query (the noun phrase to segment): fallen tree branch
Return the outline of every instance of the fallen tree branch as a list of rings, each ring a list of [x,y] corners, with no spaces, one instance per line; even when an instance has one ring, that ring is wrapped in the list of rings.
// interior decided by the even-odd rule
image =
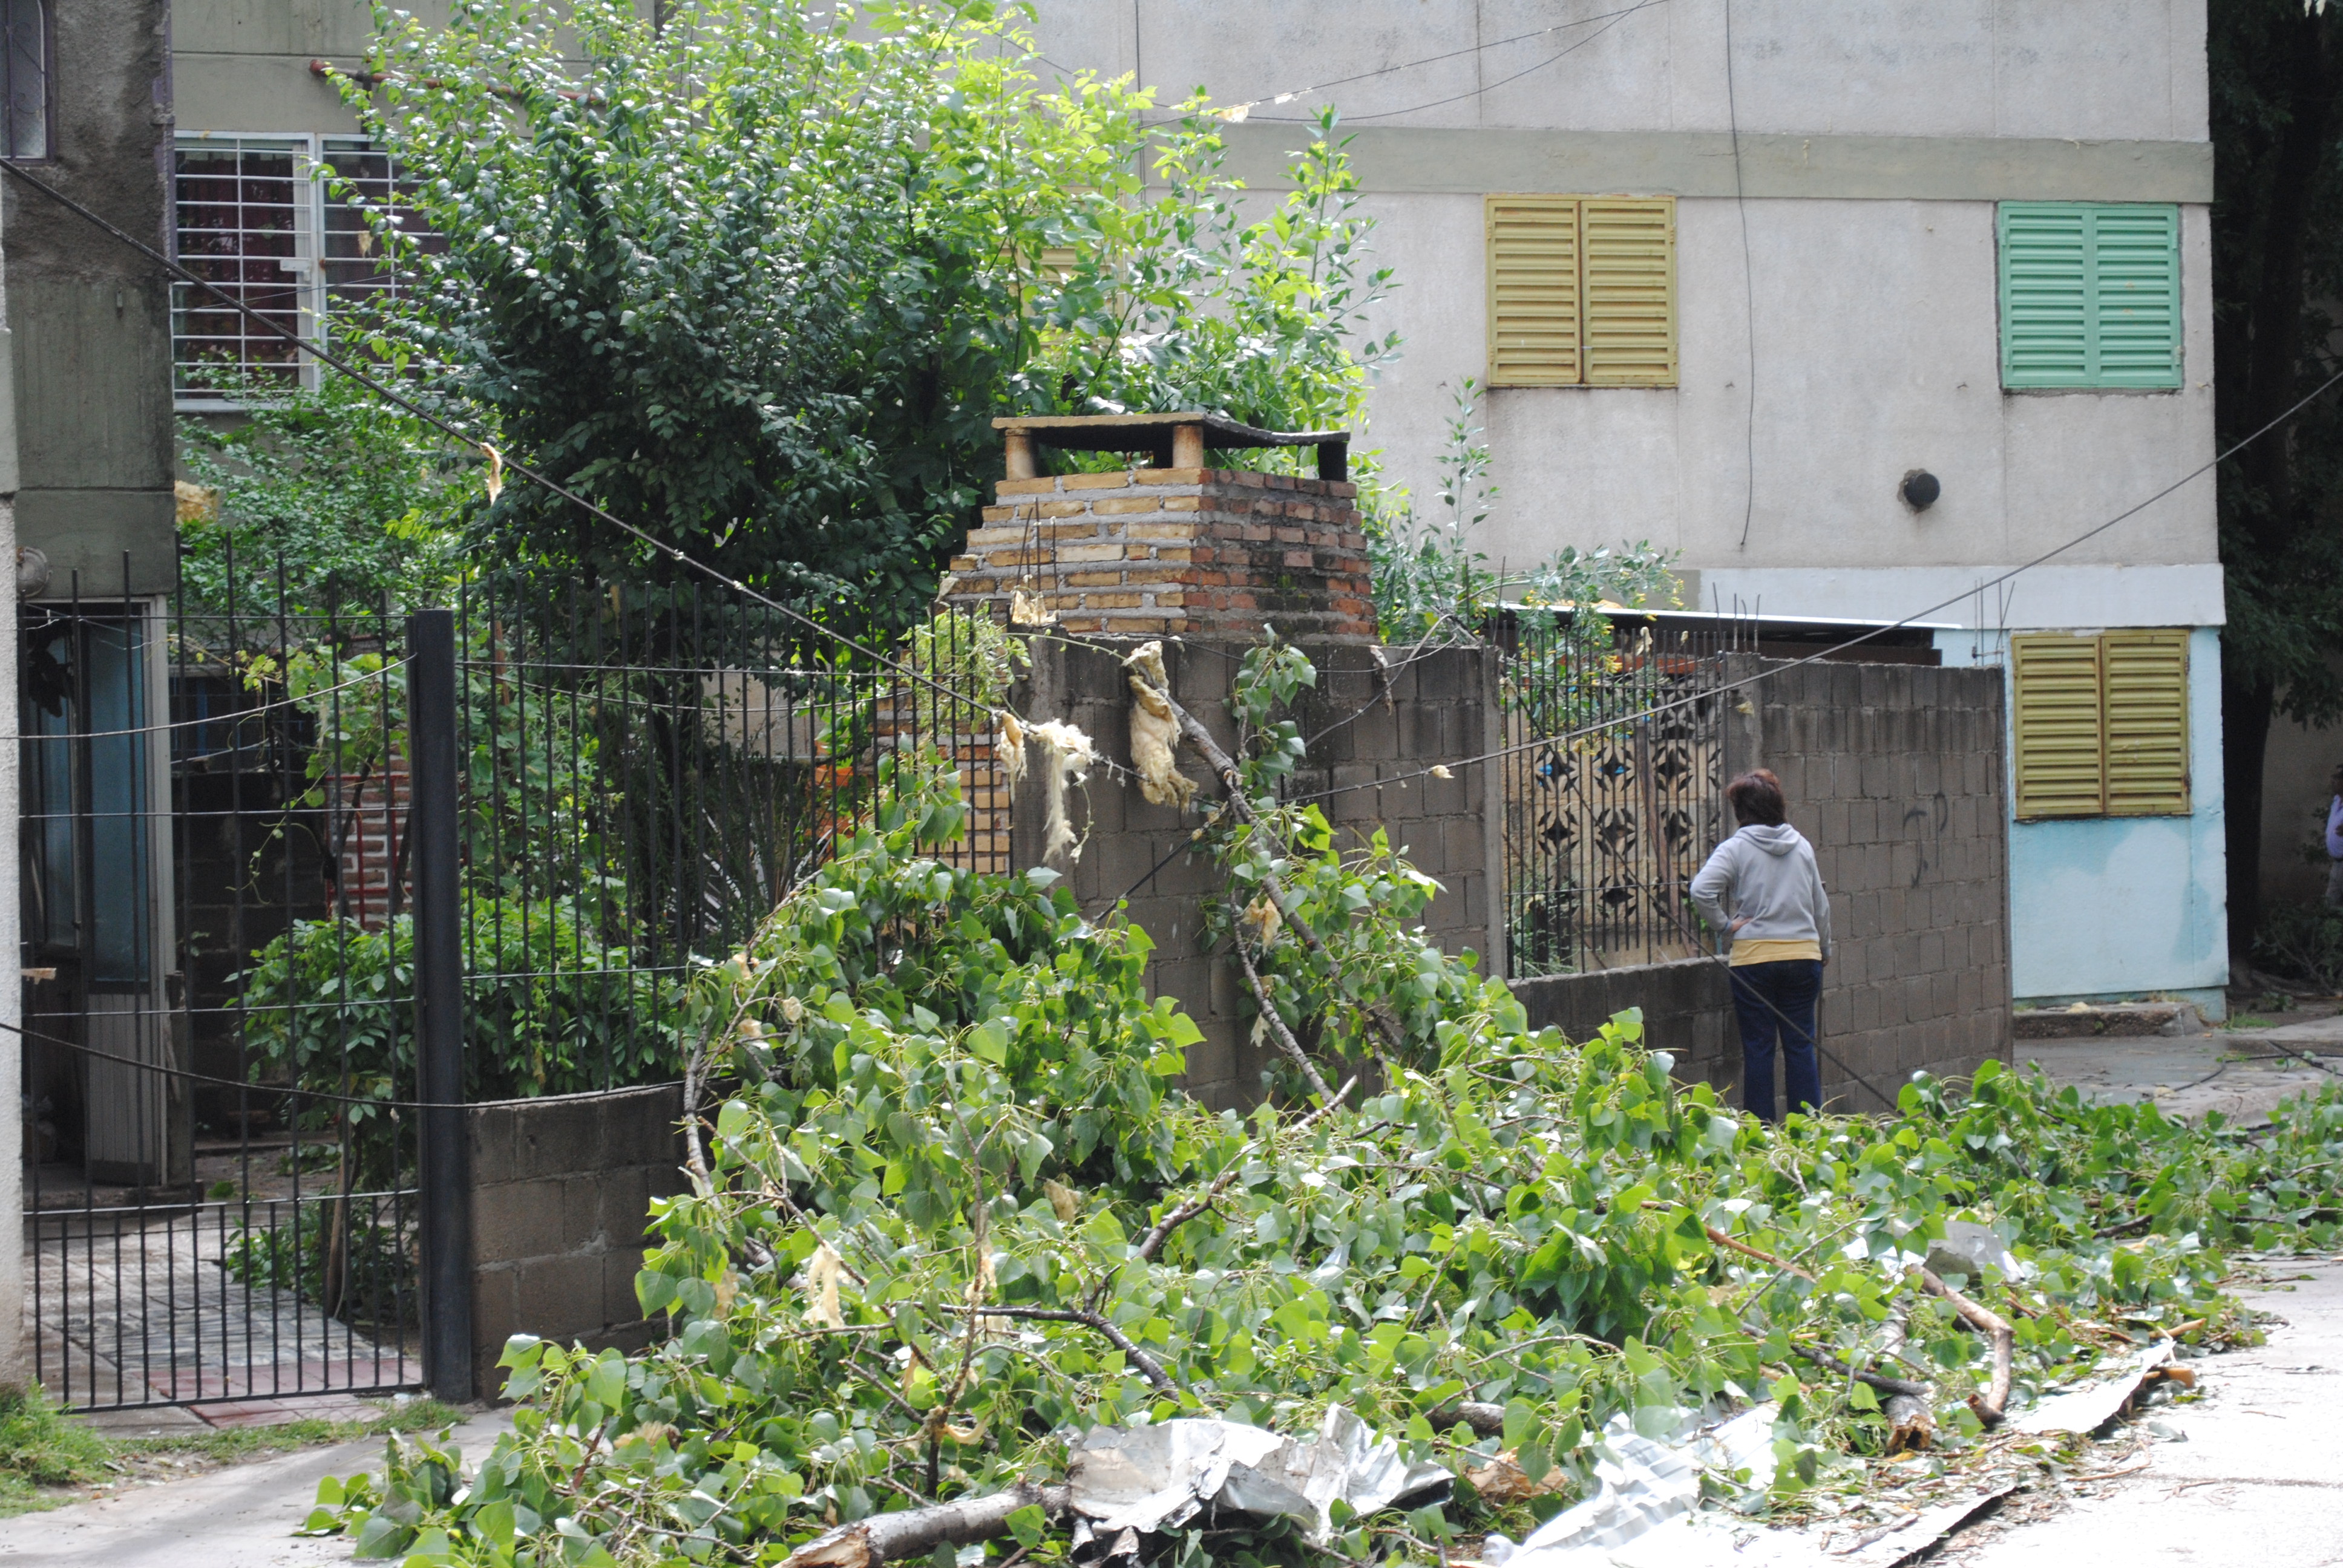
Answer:
[[[1813,1363],[1833,1370],[1864,1383],[1881,1392],[1924,1399],[1933,1392],[1927,1384],[1887,1376],[1861,1370],[1831,1352],[1808,1348],[1792,1342],[1790,1348],[1794,1353]]]
[[[1289,1129],[1275,1129],[1241,1151],[1202,1193],[1170,1211],[1145,1233],[1132,1254],[1137,1261],[1151,1261],[1175,1229],[1209,1209],[1217,1197],[1242,1173],[1248,1157],[1262,1143],[1273,1139],[1280,1131],[1302,1132],[1337,1107],[1359,1083],[1354,1075],[1325,1099],[1322,1104]]]
[[[963,1546],[994,1540],[1011,1533],[1008,1517],[1024,1508],[1038,1506],[1052,1517],[1064,1514],[1070,1507],[1069,1488],[1023,1483],[996,1493],[871,1516],[837,1528],[798,1549],[786,1559],[782,1568],[880,1568],[880,1564],[925,1557],[940,1545]]]
[[[1448,1428],[1462,1422],[1482,1437],[1501,1436],[1503,1430],[1504,1410],[1502,1404],[1478,1401],[1457,1401],[1443,1406],[1429,1413],[1426,1419],[1435,1429]]]
[[[1229,806],[1250,826],[1261,826],[1260,819],[1243,791],[1239,766],[1204,726],[1172,697],[1167,688],[1156,688],[1150,682],[1149,690],[1164,702],[1182,736],[1221,779]],[[1288,917],[1293,930],[1312,953],[1332,970],[1339,970],[1319,936],[1302,920]],[[1404,1043],[1389,1020],[1371,1009],[1358,1008],[1395,1054],[1405,1054]],[[1271,895],[1282,907],[1286,891],[1274,874],[1265,874],[1262,880]]]
[[[1990,1337],[1993,1347],[1993,1372],[1986,1395],[1971,1398],[1969,1405],[1989,1429],[2003,1420],[2013,1384],[2014,1332],[2006,1321],[1953,1289],[1934,1272],[1924,1267],[1915,1270],[1925,1289],[1946,1301],[1964,1320]]]
[[[1049,1309],[992,1304],[950,1309],[978,1315],[1079,1323],[1105,1336],[1161,1393],[1193,1398],[1188,1390],[1171,1376],[1165,1369],[1108,1319],[1096,1312],[1076,1309]]]
[[[1233,943],[1266,1024],[1282,1052],[1294,1063],[1323,1103],[1332,1103],[1332,1091],[1283,1021],[1241,937]],[[1302,929],[1296,921],[1295,930]]]
[[[1814,1283],[1817,1282],[1816,1276],[1794,1263],[1740,1241],[1713,1225],[1704,1224],[1704,1231],[1714,1243]]]

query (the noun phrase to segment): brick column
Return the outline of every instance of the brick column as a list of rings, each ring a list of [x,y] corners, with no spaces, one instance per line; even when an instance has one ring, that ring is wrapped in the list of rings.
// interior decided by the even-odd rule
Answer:
[[[1367,643],[1376,640],[1363,538],[1352,483],[1239,470],[1191,468],[1136,468],[1115,472],[1005,479],[953,567],[958,596],[1007,619],[1021,591],[1067,632],[1141,637],[1220,636],[1255,638],[1269,626],[1292,641]]]

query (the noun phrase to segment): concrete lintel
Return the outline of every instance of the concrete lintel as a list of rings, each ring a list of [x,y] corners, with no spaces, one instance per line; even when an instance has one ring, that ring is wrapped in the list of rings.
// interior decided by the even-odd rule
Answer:
[[[1726,132],[1581,131],[1518,128],[1362,127],[1344,131],[1363,188],[1371,193],[1624,193],[1711,197],[1944,200],[2071,200],[2209,203],[2213,196],[2213,153],[2209,141],[2097,141],[1981,136],[1745,134],[1736,164],[1734,140]],[[1255,188],[1286,189],[1292,151],[1306,143],[1307,127],[1257,121],[1223,127],[1230,171]]]
[[[2226,624],[2223,568],[2216,562],[2157,565],[2044,565],[1994,586],[1979,587],[2012,569],[2006,565],[1855,568],[1698,568],[1684,574],[1686,602],[1786,618],[1807,617],[1875,620],[1916,619],[1931,625],[2013,630],[2106,627],[2217,627]]]

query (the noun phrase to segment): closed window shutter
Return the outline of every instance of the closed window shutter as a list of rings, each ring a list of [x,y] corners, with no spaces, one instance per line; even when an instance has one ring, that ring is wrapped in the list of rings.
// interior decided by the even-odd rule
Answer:
[[[1674,203],[1669,198],[1586,197],[1580,204],[1584,257],[1584,381],[1591,386],[1674,386],[1677,377],[1674,297]]]
[[[1488,280],[1488,384],[1493,387],[1575,386],[1582,381],[1580,202],[1574,197],[1539,196],[1493,196],[1486,198],[1484,212]]]
[[[2002,313],[2003,384],[2009,388],[2071,387],[2089,386],[2091,351],[2089,314],[2088,226],[2083,208],[2073,204],[2004,204],[2000,208],[1999,263]]]
[[[2016,814],[2021,819],[2102,815],[2106,802],[2099,639],[2048,633],[2013,638]]]
[[[2180,384],[2179,224],[2177,208],[2149,206],[2110,206],[2090,208],[2095,360],[2091,384],[2108,387],[2171,387]]]
[[[2178,210],[2169,206],[2007,203],[1999,208],[1998,257],[2001,296],[2003,384],[2009,388],[2169,388],[2181,385],[2182,354]]]
[[[2188,632],[2174,628],[2109,631],[2100,638],[2104,697],[2106,809],[2108,815],[2185,815],[2190,811],[2187,707]]]

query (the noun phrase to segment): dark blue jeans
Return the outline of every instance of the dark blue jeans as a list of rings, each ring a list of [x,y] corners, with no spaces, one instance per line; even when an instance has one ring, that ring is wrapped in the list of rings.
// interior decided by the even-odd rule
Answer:
[[[1792,1109],[1810,1111],[1819,1107],[1820,1089],[1816,1045],[1816,1009],[1824,966],[1817,960],[1795,960],[1731,967],[1732,993],[1744,1050],[1744,1106],[1767,1122],[1778,1120],[1775,1089],[1775,1051],[1777,1034],[1785,1062],[1787,1095]]]

